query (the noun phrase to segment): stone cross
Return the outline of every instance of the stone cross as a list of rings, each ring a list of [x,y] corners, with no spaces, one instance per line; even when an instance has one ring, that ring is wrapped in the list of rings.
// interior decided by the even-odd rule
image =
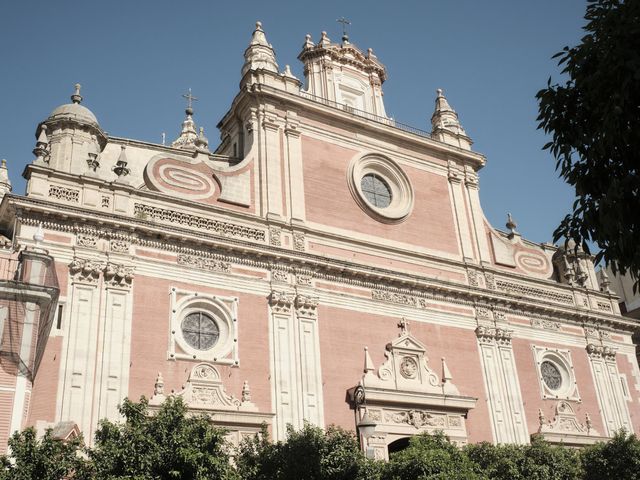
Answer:
[[[409,323],[403,316],[402,319],[400,321],[397,325],[401,330],[400,336],[404,335],[408,333],[408,329]]]
[[[340,18],[336,20],[337,22],[342,24],[343,36],[343,38],[347,37],[348,38],[346,29],[347,25],[350,25],[351,23],[350,21],[343,17]]]
[[[192,91],[190,87],[187,94],[183,94],[182,97],[186,98],[188,103],[187,106],[188,109],[192,109],[192,102],[198,100],[198,98],[192,95]]]

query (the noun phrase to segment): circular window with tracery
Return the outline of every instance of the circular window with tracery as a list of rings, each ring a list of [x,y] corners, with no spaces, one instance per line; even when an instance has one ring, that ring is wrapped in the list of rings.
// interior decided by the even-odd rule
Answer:
[[[220,335],[219,327],[214,319],[206,313],[202,312],[193,312],[186,316],[183,320],[181,325],[182,335],[186,343],[194,349],[202,351],[209,350],[214,347],[218,340]]]
[[[412,186],[407,176],[397,163],[389,158],[376,154],[369,154],[364,156],[358,155],[352,159],[347,174],[348,186],[357,204],[368,214],[377,220],[386,223],[396,223],[405,219],[410,213],[413,207],[414,198]]]
[[[541,375],[544,382],[549,389],[554,390],[559,390],[562,385],[562,375],[561,373],[555,364],[549,361],[543,361],[540,367]]]
[[[392,198],[391,190],[388,184],[382,177],[374,173],[370,173],[363,176],[361,182],[361,189],[366,199],[374,206],[380,208],[385,208],[390,205]]]

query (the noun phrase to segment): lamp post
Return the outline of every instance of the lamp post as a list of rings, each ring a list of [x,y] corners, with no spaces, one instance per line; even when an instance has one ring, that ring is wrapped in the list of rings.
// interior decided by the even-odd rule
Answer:
[[[360,434],[364,444],[367,446],[365,451],[367,458],[371,459],[375,459],[375,448],[369,446],[369,439],[375,431],[377,425],[375,421],[368,415],[368,411],[365,406],[365,412],[363,416],[358,423],[358,430]]]

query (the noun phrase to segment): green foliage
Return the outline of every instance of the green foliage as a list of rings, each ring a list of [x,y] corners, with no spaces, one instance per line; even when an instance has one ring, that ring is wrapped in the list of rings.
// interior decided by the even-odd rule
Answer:
[[[95,435],[95,447],[88,452],[95,480],[168,480],[172,479],[197,480],[233,480],[237,478],[235,471],[231,465],[224,437],[225,431],[213,426],[205,416],[187,416],[186,408],[181,399],[169,397],[155,414],[149,415],[147,400],[143,397],[139,403],[133,403],[126,399],[119,409],[125,420],[122,424],[102,421]]]
[[[29,428],[24,431],[15,433],[9,440],[9,445],[11,452],[12,461],[6,456],[0,456],[0,480],[61,480],[66,478],[74,472],[78,472],[83,469],[84,461],[78,454],[82,446],[82,438],[76,438],[66,442],[53,438],[51,429],[47,431],[41,440],[37,440],[35,429]]]
[[[620,479],[629,480],[636,480],[640,479],[640,440],[634,435],[627,435],[624,431],[616,434],[614,438],[606,443],[601,443],[586,448],[581,451],[582,462],[585,470],[584,480]]]
[[[479,473],[477,466],[473,464],[464,451],[452,444],[442,433],[438,432],[434,435],[425,434],[412,437],[407,448],[392,455],[389,462],[382,469],[381,480],[484,480],[486,477]]]
[[[538,437],[534,437],[530,445],[493,445],[485,442],[468,446],[464,449],[471,461],[478,465],[482,473],[488,478],[494,480],[578,480],[582,478],[579,457],[577,451],[564,447],[551,445]]]
[[[286,442],[270,443],[265,427],[261,436],[245,441],[236,460],[238,471],[243,480],[342,480],[375,479],[377,474],[377,466],[375,462],[367,461],[361,453],[354,435],[332,425],[326,431],[306,423],[304,428],[299,431],[288,429]]]
[[[148,403],[143,397],[138,404],[125,400],[120,410],[125,422],[117,423],[102,421],[96,434],[95,448],[84,448],[81,437],[65,442],[55,439],[50,430],[39,441],[33,428],[14,434],[10,440],[11,458],[0,455],[0,480],[322,480],[603,480],[607,479],[640,480],[640,439],[621,431],[610,441],[578,450],[551,444],[535,436],[530,445],[495,445],[485,442],[458,448],[441,433],[411,437],[408,448],[392,454],[388,463],[365,459],[353,434],[336,427],[328,427],[325,431],[308,423],[298,432],[289,427],[286,442],[271,443],[265,424],[260,435],[245,440],[231,462],[224,431],[213,426],[206,416],[190,416],[180,398],[170,398],[152,415],[148,410]]]
[[[554,241],[567,236],[572,238],[588,252],[588,242],[593,242],[601,249],[596,256],[597,261],[604,259],[614,270],[629,271],[636,279],[640,278],[640,219],[640,110],[640,0],[589,0],[585,17],[587,24],[584,28],[586,32],[579,45],[572,48],[566,47],[557,55],[563,74],[569,77],[564,84],[551,84],[551,78],[547,87],[536,94],[539,104],[539,128],[552,135],[551,141],[543,147],[551,151],[557,161],[556,167],[564,180],[575,188],[576,200],[571,211],[554,233]]]

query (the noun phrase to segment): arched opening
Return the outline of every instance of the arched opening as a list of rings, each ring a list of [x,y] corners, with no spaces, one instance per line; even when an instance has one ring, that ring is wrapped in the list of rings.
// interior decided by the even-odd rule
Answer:
[[[409,443],[410,437],[404,437],[391,442],[388,446],[388,454],[390,455],[393,453],[403,450],[408,447]]]

